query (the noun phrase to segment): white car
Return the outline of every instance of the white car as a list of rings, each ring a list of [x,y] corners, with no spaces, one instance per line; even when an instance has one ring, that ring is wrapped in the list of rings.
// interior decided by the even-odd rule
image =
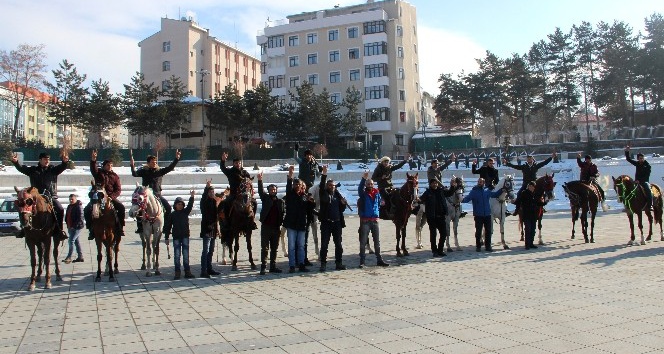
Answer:
[[[21,226],[20,225],[18,210],[15,204],[16,197],[9,197],[0,203],[0,235],[13,235],[20,231]]]

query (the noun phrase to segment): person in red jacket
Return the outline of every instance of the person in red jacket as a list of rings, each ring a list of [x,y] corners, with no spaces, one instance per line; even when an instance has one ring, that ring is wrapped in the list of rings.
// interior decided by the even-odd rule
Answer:
[[[107,194],[111,199],[113,206],[116,211],[118,222],[115,233],[121,237],[124,236],[125,216],[125,208],[123,204],[117,200],[121,193],[122,189],[119,176],[113,171],[113,162],[110,160],[104,160],[101,169],[98,168],[97,163],[97,159],[98,153],[96,149],[92,151],[90,163],[90,172],[94,178],[95,184],[103,186],[103,187]],[[93,240],[94,238],[91,231],[91,204],[88,204],[85,209],[85,217],[86,225],[90,231],[89,240]]]
[[[590,155],[586,155],[583,162],[581,160],[581,153],[577,153],[577,163],[580,168],[580,180],[585,183],[594,185],[600,193],[601,199],[601,205],[604,212],[608,210],[605,199],[605,195],[603,190],[596,180],[599,175],[598,169],[596,165],[592,162],[592,158]]]

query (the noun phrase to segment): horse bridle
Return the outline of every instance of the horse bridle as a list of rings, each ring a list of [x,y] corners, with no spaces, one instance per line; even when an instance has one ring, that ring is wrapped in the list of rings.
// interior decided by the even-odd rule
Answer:
[[[33,219],[36,214],[36,202],[35,197],[31,195],[28,197],[26,197],[27,194],[25,190],[22,190],[20,194],[14,202],[16,206],[19,210],[19,215],[23,215],[28,214],[28,219],[24,225],[21,225],[25,228],[28,228],[37,231],[43,231],[47,225],[44,221],[44,225],[40,228],[34,228],[33,223]],[[20,220],[22,223],[23,219],[21,216]],[[43,215],[46,216],[46,214]]]
[[[629,192],[627,192],[628,189],[624,182],[623,178],[619,176],[620,183],[615,183],[614,188],[618,197],[619,202],[621,201],[630,212],[634,213],[633,209],[631,205],[631,201],[635,198],[638,188],[638,184],[634,183],[634,188]],[[617,191],[620,190],[620,194],[619,191]]]
[[[504,181],[503,186],[502,188],[507,192],[506,197],[512,197],[513,200],[513,179],[511,178],[505,178]],[[499,202],[503,203],[504,201],[505,203],[506,199],[502,198],[502,194],[501,197],[497,198]]]
[[[138,206],[139,211],[139,215],[144,221],[148,221],[151,225],[157,220],[160,212],[160,203],[156,203],[157,205],[157,211],[153,217],[150,217],[147,212],[147,206],[146,208],[147,200],[147,191],[144,189],[142,193],[137,191],[133,194],[143,197],[142,199],[132,196],[132,203]]]

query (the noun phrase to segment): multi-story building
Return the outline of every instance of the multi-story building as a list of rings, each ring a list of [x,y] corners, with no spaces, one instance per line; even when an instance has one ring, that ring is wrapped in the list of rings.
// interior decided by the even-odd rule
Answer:
[[[303,13],[289,16],[284,20],[269,22],[257,37],[257,42],[261,47],[261,80],[272,89],[272,94],[287,101],[289,91],[295,92],[295,88],[306,80],[319,92],[326,87],[334,101],[341,102],[348,87],[353,86],[363,92],[364,102],[362,111],[370,146],[378,146],[382,155],[401,156],[408,151],[409,142],[422,117],[420,88],[416,12],[415,7],[405,1],[397,0],[375,1],[370,0],[364,4]]]
[[[165,89],[169,78],[173,76],[179,77],[193,97],[188,101],[195,105],[189,124],[178,132],[170,136],[172,146],[181,148],[188,147],[200,147],[202,138],[211,145],[222,145],[227,141],[228,133],[213,130],[209,127],[202,101],[214,96],[230,84],[234,85],[241,96],[246,90],[255,88],[260,80],[260,60],[229,45],[210,35],[209,30],[202,27],[191,18],[173,19],[161,18],[161,30],[138,43],[141,50],[140,70],[144,75],[146,82],[151,82]],[[138,147],[138,138],[132,136],[129,140],[130,147]],[[155,142],[146,140],[147,146]]]

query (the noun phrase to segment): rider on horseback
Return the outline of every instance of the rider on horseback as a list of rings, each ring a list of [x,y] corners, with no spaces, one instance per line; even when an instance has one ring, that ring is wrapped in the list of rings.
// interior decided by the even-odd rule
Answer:
[[[104,160],[102,164],[102,170],[98,169],[97,164],[97,157],[98,153],[96,149],[92,151],[90,166],[90,171],[95,180],[95,184],[102,186],[110,198],[117,215],[116,234],[121,237],[124,236],[125,216],[125,208],[123,204],[117,200],[121,193],[121,184],[119,176],[113,170],[113,162],[110,160]],[[93,240],[94,238],[91,227],[92,209],[93,198],[90,198],[90,203],[85,207],[84,214],[87,227],[90,233],[87,240]]]
[[[586,155],[583,163],[581,160],[581,153],[577,153],[577,163],[581,170],[580,175],[580,180],[585,183],[590,185],[594,185],[600,193],[601,205],[604,212],[608,210],[605,199],[605,194],[601,186],[597,183],[596,179],[599,175],[598,169],[596,165],[592,162],[592,158],[590,155]]]
[[[300,158],[298,155],[299,146],[296,142],[294,149],[294,157],[296,161],[299,165],[299,171],[298,178],[303,181],[304,181],[307,187],[307,190],[313,186],[316,178],[322,172],[322,168],[315,159],[311,150],[308,149],[304,151],[304,158]]]
[[[535,164],[535,161],[532,155],[527,155],[527,160],[526,164],[520,165],[514,165],[510,163],[507,159],[503,158],[503,165],[510,167],[514,169],[522,171],[523,181],[520,189],[517,194],[517,202],[519,199],[519,195],[526,189],[530,182],[535,182],[537,179],[537,174],[538,170],[546,165],[552,161],[557,156],[556,152],[553,152],[551,156],[545,160],[539,163]],[[516,204],[515,210],[511,215],[518,215],[519,212],[520,204]]]
[[[49,197],[57,220],[53,236],[55,240],[59,242],[68,239],[67,235],[63,230],[64,209],[58,200],[57,191],[57,177],[67,168],[69,159],[67,154],[62,154],[62,163],[56,166],[50,165],[50,155],[44,152],[39,154],[39,160],[38,165],[29,167],[18,163],[18,156],[15,152],[12,156],[11,160],[17,171],[28,176],[30,180],[30,186],[36,188],[41,195],[45,195]],[[25,236],[23,227],[15,237],[20,238]]]
[[[222,171],[227,178],[230,188],[230,193],[225,202],[224,207],[224,212],[228,219],[230,216],[230,211],[232,204],[241,188],[246,187],[241,184],[245,178],[250,180],[253,179],[249,173],[249,172],[243,169],[242,162],[239,158],[234,158],[232,167],[228,168],[225,164],[228,157],[228,153],[224,152],[221,158],[221,162],[220,166]],[[255,215],[257,204],[253,196],[253,191],[250,196],[252,199],[252,207]],[[254,230],[258,228],[254,220],[252,220]]]
[[[489,158],[486,163],[486,165],[478,169],[477,168],[478,161],[476,158],[472,165],[472,174],[479,174],[484,181],[486,186],[489,190],[493,190],[495,186],[499,183],[498,170],[494,166],[494,158]]]
[[[637,154],[637,161],[635,161],[631,158],[630,151],[630,146],[626,146],[625,151],[626,160],[630,163],[636,167],[635,178],[635,182],[641,185],[645,193],[648,198],[648,208],[652,208],[652,199],[653,201],[652,191],[650,187],[649,180],[651,172],[651,168],[650,164],[646,161],[644,156],[641,152]]]
[[[390,165],[391,159],[387,156],[385,156],[380,159],[378,164],[374,171],[371,179],[377,184],[381,197],[385,202],[384,209],[381,208],[382,211],[388,211],[388,215],[384,215],[380,218],[385,218],[390,219],[389,215],[394,215],[392,200],[391,202],[390,194],[393,188],[392,177],[392,172],[401,168],[411,159],[410,154],[407,154],[404,160],[395,165]]]

